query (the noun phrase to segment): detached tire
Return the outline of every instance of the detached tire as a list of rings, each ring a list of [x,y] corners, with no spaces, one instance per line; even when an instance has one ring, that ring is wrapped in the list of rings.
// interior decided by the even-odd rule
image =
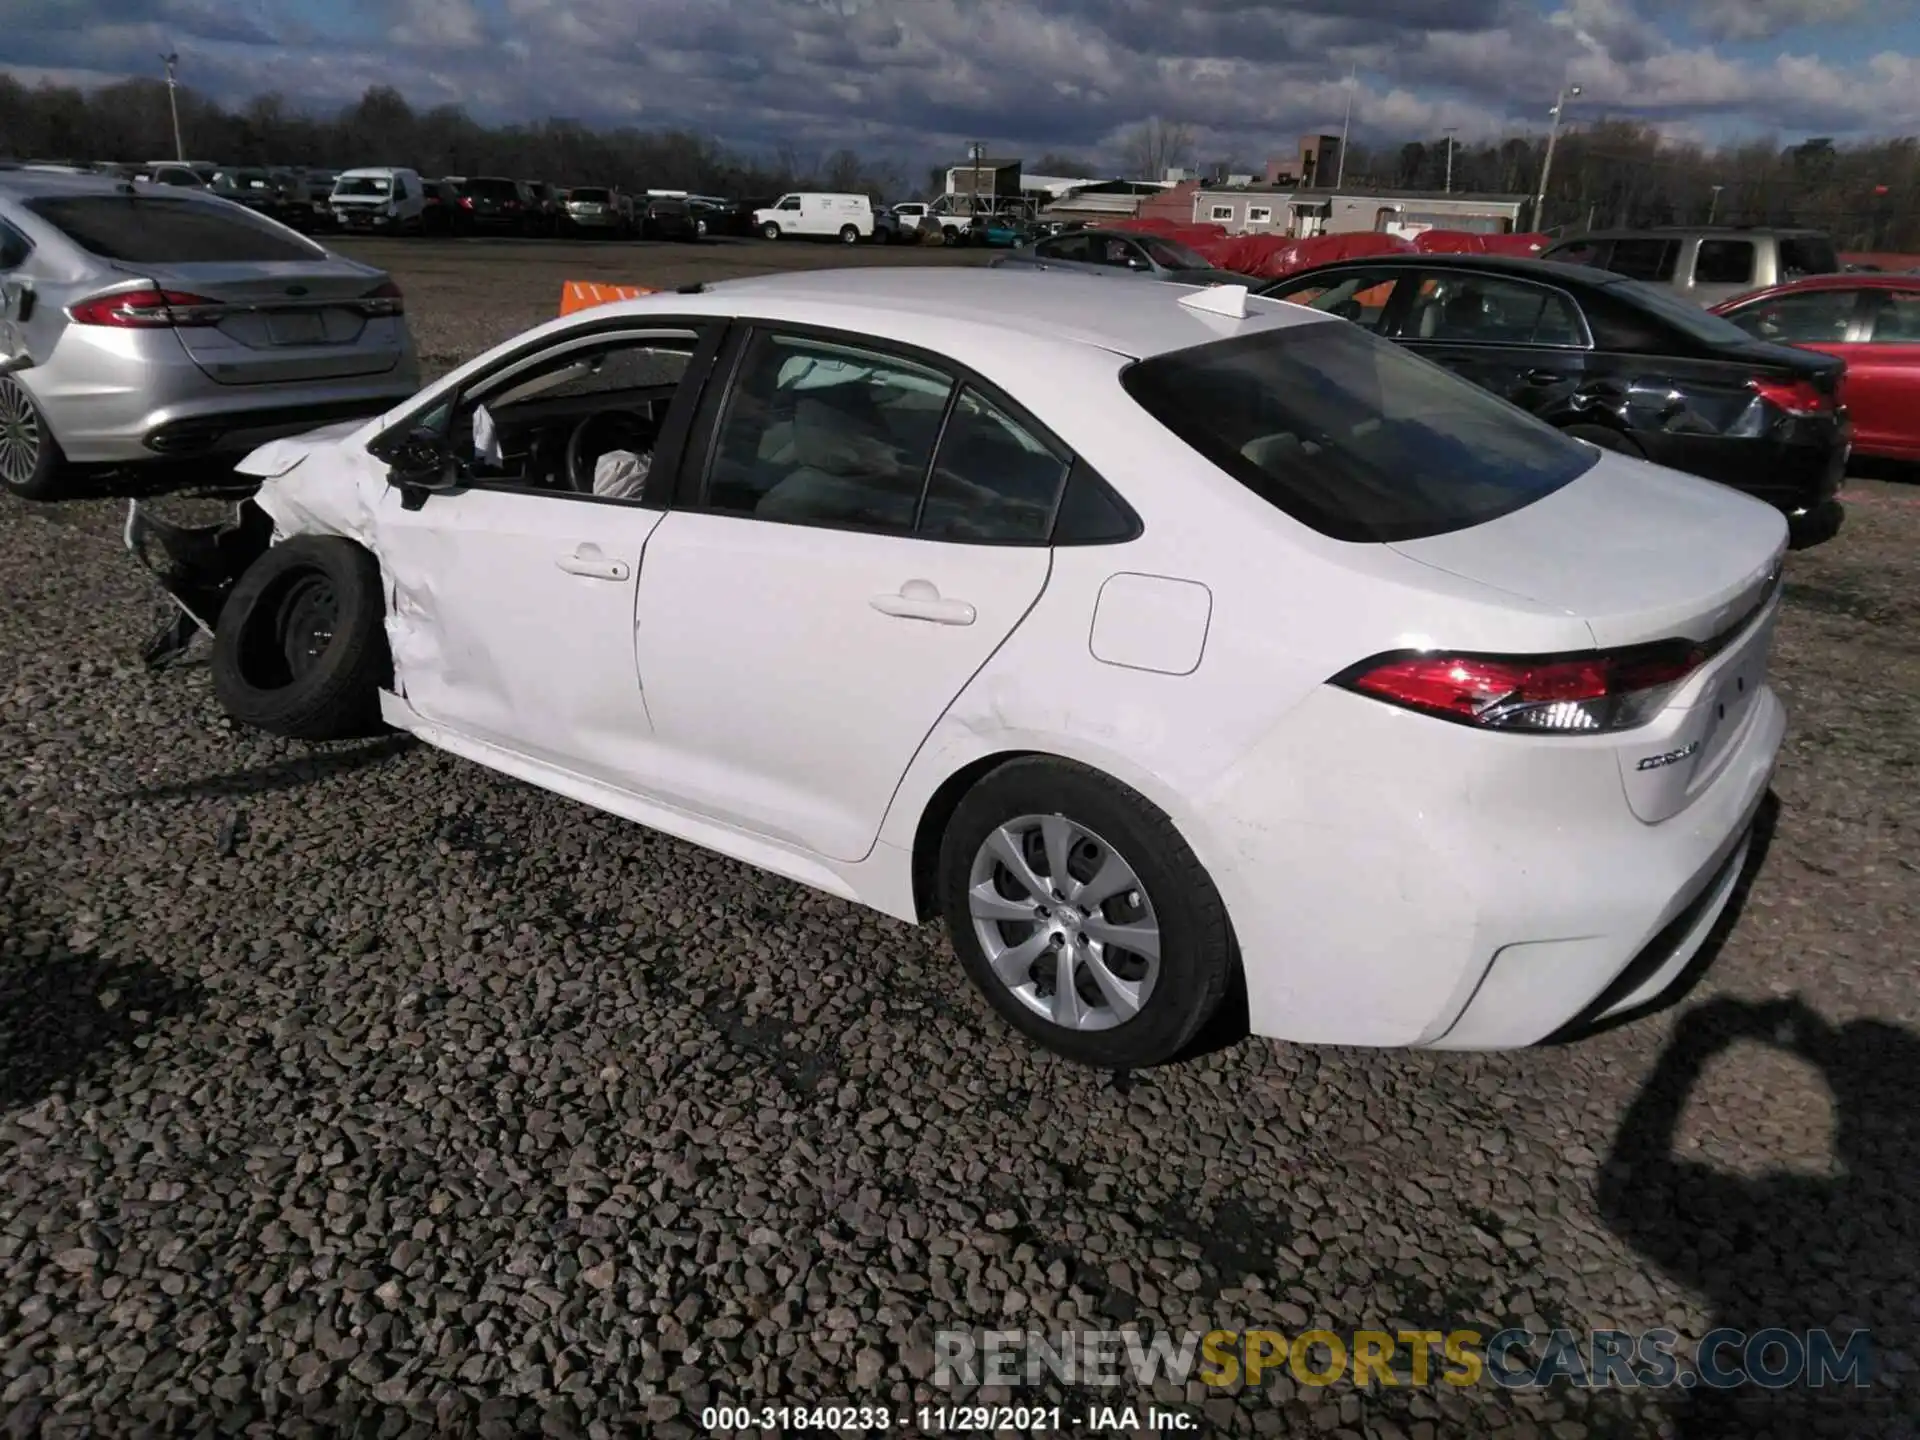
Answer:
[[[960,801],[942,839],[938,870],[940,902],[954,948],[975,985],[1010,1024],[1040,1044],[1082,1064],[1114,1069],[1145,1068],[1177,1057],[1221,1006],[1238,960],[1225,907],[1209,877],[1170,819],[1141,794],[1086,766],[1042,756],[1011,761],[988,774]]]
[[[384,629],[384,594],[377,560],[361,546],[337,537],[301,536],[272,547],[243,574],[222,609],[210,661],[216,697],[232,719],[281,736],[316,741],[364,736],[379,730],[379,691],[391,681],[391,662]]]

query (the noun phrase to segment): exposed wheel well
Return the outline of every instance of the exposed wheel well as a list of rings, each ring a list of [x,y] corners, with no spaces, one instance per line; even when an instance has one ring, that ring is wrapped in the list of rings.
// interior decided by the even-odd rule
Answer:
[[[912,853],[912,880],[914,908],[919,922],[924,923],[939,914],[937,890],[939,857],[942,837],[955,810],[966,793],[988,773],[1011,761],[1039,752],[1014,750],[981,757],[958,770],[940,785],[929,800],[917,826]]]

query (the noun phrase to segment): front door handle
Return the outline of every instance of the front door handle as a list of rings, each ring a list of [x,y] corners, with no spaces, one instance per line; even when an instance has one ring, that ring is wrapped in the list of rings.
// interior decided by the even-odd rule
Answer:
[[[1538,386],[1547,386],[1560,382],[1563,377],[1556,372],[1544,369],[1530,369],[1524,373],[1524,378],[1528,383]]]
[[[631,578],[631,568],[625,561],[606,558],[595,544],[582,544],[573,554],[561,556],[557,562],[560,568],[567,573],[586,578],[620,582]]]
[[[948,625],[971,625],[976,620],[976,609],[962,601],[943,599],[934,585],[921,579],[905,582],[898,593],[873,596],[870,602],[872,608],[885,615]]]

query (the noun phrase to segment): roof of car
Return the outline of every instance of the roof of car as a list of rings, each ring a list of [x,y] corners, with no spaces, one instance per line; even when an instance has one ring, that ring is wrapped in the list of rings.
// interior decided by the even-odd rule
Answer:
[[[1809,227],[1779,226],[1745,226],[1667,225],[1662,226],[1620,227],[1590,230],[1564,236],[1552,243],[1556,245],[1574,241],[1642,237],[1671,237],[1698,235],[1732,238],[1778,236],[1805,237],[1814,236],[1825,238],[1826,232]]]
[[[1509,275],[1557,284],[1608,287],[1630,283],[1629,278],[1587,266],[1526,257],[1460,253],[1390,253],[1373,255],[1362,255],[1321,263],[1279,278],[1287,282],[1308,274],[1336,269],[1383,267],[1458,270]]]
[[[24,170],[0,170],[0,193],[13,198],[33,198],[57,196],[124,194],[130,182],[120,176]],[[180,193],[176,187],[167,187],[170,193]]]
[[[1709,307],[1716,313],[1724,313],[1761,300],[1813,291],[1840,290],[1868,290],[1911,291],[1920,290],[1920,272],[1836,272],[1809,276],[1741,293]]]
[[[1254,299],[1244,320],[1198,311],[1179,303],[1196,289],[1144,278],[1096,276],[999,268],[860,267],[779,274],[722,282],[705,290],[721,305],[698,307],[726,312],[725,300],[751,297],[766,316],[803,324],[824,311],[845,310],[840,322],[856,330],[884,318],[887,330],[898,331],[901,321],[931,322],[936,326],[980,326],[1042,340],[1082,345],[1141,358],[1262,330],[1330,322],[1332,318],[1303,307]],[[632,302],[637,308],[657,309],[676,298],[662,295],[658,303]],[[926,339],[937,344],[937,331]]]

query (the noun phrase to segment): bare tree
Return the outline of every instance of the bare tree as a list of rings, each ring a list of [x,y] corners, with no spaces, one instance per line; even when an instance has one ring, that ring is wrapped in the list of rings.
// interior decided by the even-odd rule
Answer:
[[[1123,137],[1120,152],[1130,178],[1157,181],[1164,180],[1168,169],[1186,164],[1194,152],[1194,137],[1191,127],[1154,116],[1141,123]]]

